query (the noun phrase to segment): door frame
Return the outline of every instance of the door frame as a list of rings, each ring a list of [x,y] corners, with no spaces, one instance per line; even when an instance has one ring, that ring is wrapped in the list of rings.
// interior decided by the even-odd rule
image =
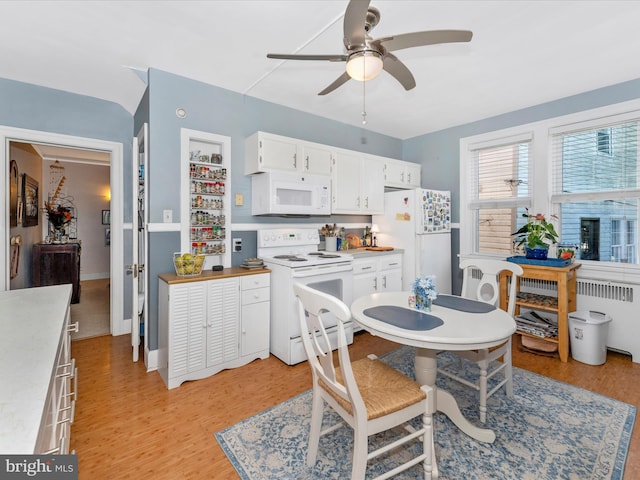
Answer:
[[[9,142],[36,143],[70,147],[88,150],[97,150],[106,152],[110,155],[111,233],[110,276],[111,288],[110,311],[110,328],[112,336],[129,333],[130,322],[124,320],[123,299],[124,272],[123,205],[123,144],[116,142],[5,126],[0,126],[0,184],[8,187],[9,157]],[[8,262],[10,257],[9,232],[10,221],[8,188],[5,188],[5,195],[0,195],[0,207],[4,220],[0,225],[0,265],[4,265],[4,271],[0,276],[0,291],[8,290],[10,285],[10,266]]]

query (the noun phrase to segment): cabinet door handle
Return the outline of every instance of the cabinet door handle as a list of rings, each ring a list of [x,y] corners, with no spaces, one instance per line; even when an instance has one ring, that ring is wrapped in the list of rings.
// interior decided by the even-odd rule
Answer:
[[[293,167],[296,168],[297,168],[297,154],[293,154]]]
[[[305,161],[305,168],[308,172],[309,168],[309,157],[307,154]]]
[[[75,366],[76,362],[75,357],[70,363],[62,364],[58,366],[58,370],[60,370],[60,373],[57,373],[56,376],[58,378],[63,378],[67,377],[72,379],[76,370]]]
[[[411,174],[409,173],[407,173],[407,183],[411,183]]]
[[[400,176],[401,180],[401,182],[405,183],[404,182],[404,172],[401,172]]]
[[[383,288],[385,289],[387,288],[386,275],[384,275],[383,277],[382,275],[383,284]]]
[[[374,281],[374,290],[378,291],[376,290],[378,290],[378,285],[377,278],[375,278]]]
[[[362,270],[368,270],[374,268],[371,266],[365,266],[367,267],[362,267]]]

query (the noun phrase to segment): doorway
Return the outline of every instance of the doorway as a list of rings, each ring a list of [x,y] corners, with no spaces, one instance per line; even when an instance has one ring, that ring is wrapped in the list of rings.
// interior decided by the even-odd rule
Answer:
[[[8,127],[0,127],[0,141],[4,146],[0,151],[0,165],[3,166],[0,180],[5,187],[9,185],[10,146],[12,142],[52,148],[74,149],[103,155],[108,158],[110,187],[109,230],[108,234],[110,257],[108,269],[110,288],[109,311],[109,330],[113,336],[128,333],[131,324],[125,320],[125,312],[123,308],[124,260],[123,252],[124,232],[122,217],[123,195],[123,144],[114,142]],[[10,265],[11,251],[9,194],[0,197],[0,211],[4,211],[5,219],[0,230],[0,261],[5,268],[5,274],[0,277],[0,290],[8,290],[10,286]],[[42,238],[42,230],[39,230]],[[106,241],[106,235],[102,241]]]

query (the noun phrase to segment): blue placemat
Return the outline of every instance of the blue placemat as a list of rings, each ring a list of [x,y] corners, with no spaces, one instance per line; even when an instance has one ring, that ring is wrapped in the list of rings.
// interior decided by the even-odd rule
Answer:
[[[497,309],[494,305],[457,296],[445,295],[439,295],[432,303],[439,306],[465,312],[476,313],[487,313]]]
[[[439,326],[443,325],[444,322],[439,318],[433,315],[422,312],[417,310],[413,310],[396,306],[389,306],[383,305],[366,309],[362,312],[368,316],[400,328],[411,330],[430,330]]]
[[[545,260],[529,259],[524,256],[512,256],[505,259],[508,261],[519,264],[526,264],[543,266],[558,267],[564,267],[571,264],[571,259],[548,258]]]

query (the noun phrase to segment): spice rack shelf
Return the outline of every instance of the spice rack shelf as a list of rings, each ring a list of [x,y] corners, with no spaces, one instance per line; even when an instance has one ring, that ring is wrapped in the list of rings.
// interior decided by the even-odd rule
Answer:
[[[183,191],[189,194],[184,196],[181,211],[181,251],[205,255],[204,269],[209,269],[214,265],[231,266],[231,254],[230,240],[227,230],[227,223],[230,218],[230,207],[229,194],[231,157],[231,141],[229,137],[193,130],[181,129],[181,161],[183,166],[182,183]]]

